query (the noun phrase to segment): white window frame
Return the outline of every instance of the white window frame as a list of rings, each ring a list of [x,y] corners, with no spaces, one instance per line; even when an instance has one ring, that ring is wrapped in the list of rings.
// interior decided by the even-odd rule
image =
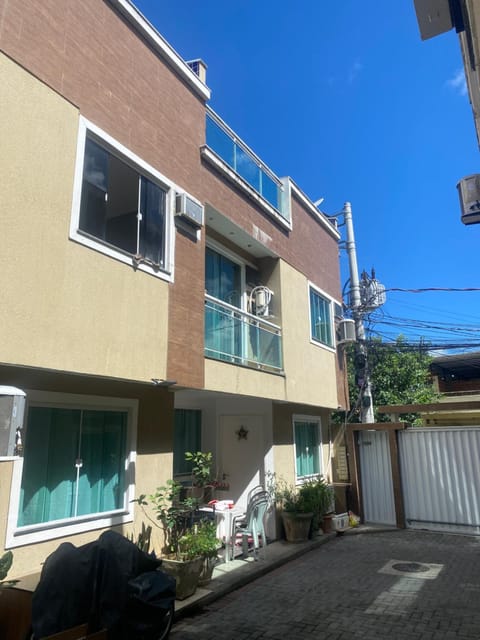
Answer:
[[[135,497],[135,479],[134,474],[136,455],[138,400],[122,398],[46,392],[32,390],[27,392],[27,404],[25,412],[27,418],[29,406],[62,407],[87,409],[127,411],[127,427],[125,467],[125,487],[124,508],[112,511],[86,515],[21,527],[17,527],[24,457],[14,459],[7,526],[6,548],[12,548],[103,528],[108,528],[134,521],[134,508],[132,502]]]
[[[339,304],[338,301],[310,281],[309,280],[307,293],[308,299],[309,336],[310,343],[316,346],[330,351],[335,353],[336,347],[336,340],[334,316],[334,304]],[[330,323],[332,339],[332,346],[329,345],[313,338],[313,334],[311,322],[311,308],[310,291],[311,289],[321,297],[325,299],[329,303],[330,315]]]
[[[165,215],[165,265],[158,269],[147,263],[141,262],[134,268],[171,282],[174,276],[174,217],[175,197],[176,193],[185,191],[176,185],[153,167],[97,126],[80,115],[75,170],[71,220],[69,238],[83,245],[133,267],[134,261],[131,256],[84,233],[79,229],[81,197],[82,193],[85,147],[87,133],[102,147],[130,166],[141,175],[149,179],[166,192]]]
[[[300,485],[311,479],[317,479],[323,476],[323,455],[322,432],[322,421],[320,416],[308,415],[294,414],[292,418],[293,441],[295,476],[295,484]],[[319,473],[306,476],[299,476],[297,468],[296,436],[296,428],[295,426],[296,422],[308,422],[317,424],[318,440],[318,452],[317,450],[319,465]]]

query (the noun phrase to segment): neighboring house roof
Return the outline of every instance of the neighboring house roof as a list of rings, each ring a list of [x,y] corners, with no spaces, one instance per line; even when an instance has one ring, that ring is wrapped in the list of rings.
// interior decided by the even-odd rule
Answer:
[[[430,366],[430,370],[432,374],[439,377],[461,379],[475,379],[480,378],[480,351],[450,355],[434,358]]]

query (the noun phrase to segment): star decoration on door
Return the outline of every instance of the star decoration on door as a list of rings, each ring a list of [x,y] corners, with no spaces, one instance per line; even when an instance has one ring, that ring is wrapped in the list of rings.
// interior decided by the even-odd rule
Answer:
[[[248,432],[248,431],[242,424],[239,429],[239,430],[236,431],[237,438],[239,441],[242,440],[247,440]]]

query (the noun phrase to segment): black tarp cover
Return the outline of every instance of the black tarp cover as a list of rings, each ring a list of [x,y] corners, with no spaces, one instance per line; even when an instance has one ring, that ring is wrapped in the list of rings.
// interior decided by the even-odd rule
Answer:
[[[41,638],[87,622],[91,632],[104,628],[108,629],[110,638],[125,638],[130,624],[136,624],[134,619],[127,620],[128,612],[136,619],[141,608],[145,604],[145,624],[151,618],[158,621],[165,612],[169,610],[175,598],[175,580],[158,569],[162,561],[145,553],[123,536],[113,531],[106,531],[97,540],[77,548],[72,543],[63,543],[45,561],[38,586],[33,595],[32,604],[32,626],[34,638]],[[156,615],[151,616],[152,608]]]

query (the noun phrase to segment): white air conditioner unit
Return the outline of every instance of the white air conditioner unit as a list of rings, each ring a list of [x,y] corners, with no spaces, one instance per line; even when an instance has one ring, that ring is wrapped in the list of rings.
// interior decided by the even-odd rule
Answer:
[[[475,174],[473,175],[467,176],[460,180],[457,187],[459,193],[461,209],[461,220],[466,225],[475,224],[480,222],[480,174]]]
[[[260,285],[253,288],[250,294],[250,302],[249,307],[254,314],[259,317],[268,317],[270,314],[270,309],[269,307],[273,293],[267,286]]]
[[[26,393],[17,388],[9,386],[0,386],[0,457],[8,457],[22,454],[22,433]]]
[[[176,194],[175,209],[175,214],[187,222],[199,228],[204,225],[204,207],[198,202],[185,193]]]
[[[338,325],[338,335],[337,344],[343,344],[357,341],[356,340],[355,320],[351,319],[343,319]]]

